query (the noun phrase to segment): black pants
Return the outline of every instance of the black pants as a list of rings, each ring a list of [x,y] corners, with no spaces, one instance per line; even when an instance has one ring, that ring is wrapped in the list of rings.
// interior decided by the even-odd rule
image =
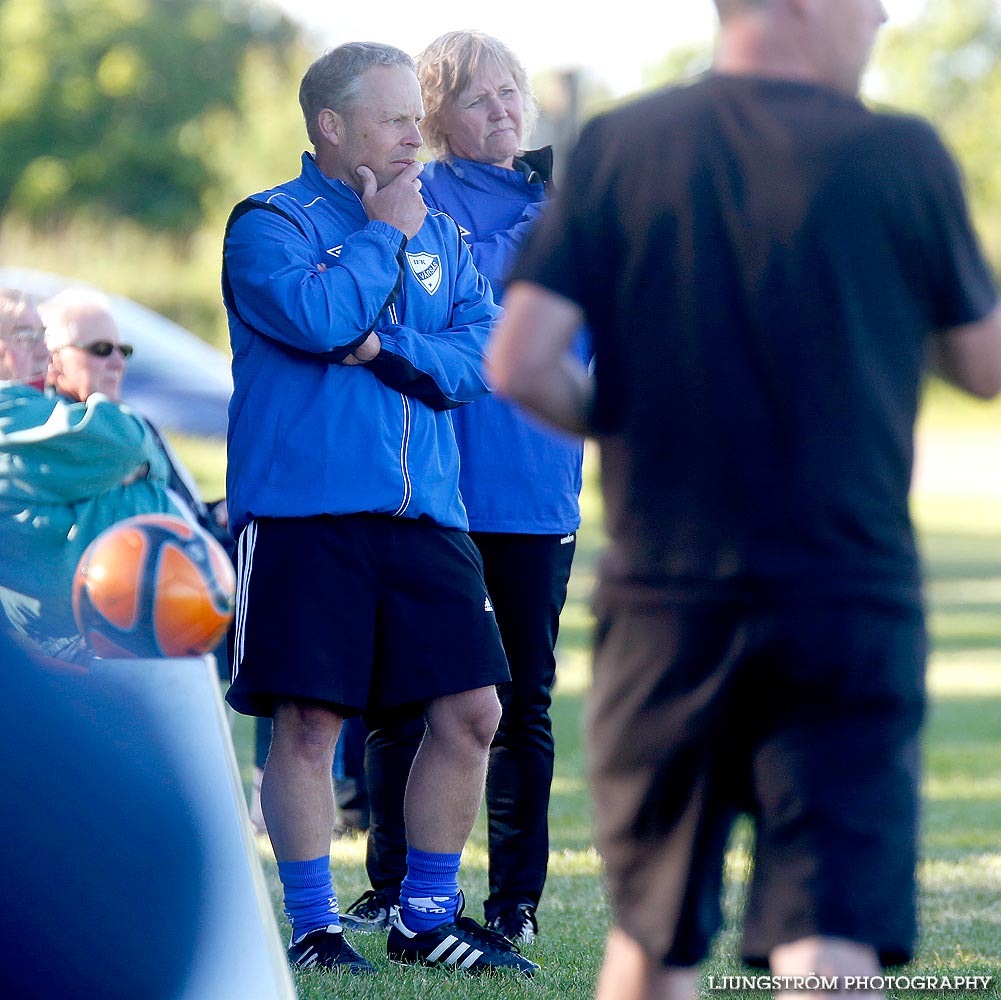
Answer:
[[[489,896],[484,905],[486,919],[491,919],[499,910],[522,901],[538,905],[546,877],[549,851],[548,812],[555,748],[549,711],[555,674],[555,647],[575,546],[575,536],[475,533],[471,535],[482,555],[487,585],[513,679],[498,689],[503,715],[491,748],[486,790],[489,849]],[[406,871],[406,842],[402,803],[410,768],[424,731],[423,707],[415,704],[369,718],[370,731],[366,746],[365,767],[369,785],[370,821],[366,865],[372,887],[396,895]]]

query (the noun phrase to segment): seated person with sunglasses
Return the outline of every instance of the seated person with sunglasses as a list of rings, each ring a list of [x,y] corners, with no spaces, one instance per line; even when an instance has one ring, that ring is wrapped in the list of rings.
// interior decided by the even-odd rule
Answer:
[[[46,321],[45,336],[50,355],[48,382],[61,395],[84,402],[96,391],[117,403],[121,402],[121,389],[127,361],[133,356],[133,345],[121,342],[118,326],[104,297],[85,289],[69,289],[41,304],[40,309]],[[168,485],[189,507],[201,525],[229,550],[234,544],[229,532],[225,500],[219,500],[206,505],[195,482],[168,442],[153,425],[146,421],[157,443],[169,462]]]
[[[194,519],[186,500],[170,489],[173,467],[158,435],[146,421],[119,402],[120,386],[130,347],[123,344],[104,298],[90,291],[69,289],[38,306],[36,330],[44,331],[49,354],[49,388],[44,394],[28,384],[7,383],[0,399],[0,600],[12,625],[49,655],[75,660],[85,655],[72,614],[71,587],[76,565],[86,546],[104,529],[125,518],[143,513],[172,513]]]
[[[39,306],[46,323],[46,342],[51,355],[48,380],[60,395],[86,402],[93,393],[102,393],[117,404],[121,401],[121,386],[125,375],[126,363],[135,350],[131,344],[121,342],[118,326],[104,297],[88,290],[68,289]],[[232,557],[235,545],[228,528],[227,506],[224,499],[206,503],[196,483],[169,443],[149,421],[142,417],[168,464],[168,489],[183,501],[200,525],[216,539]],[[216,650],[221,674],[228,678],[228,666],[224,648]]]

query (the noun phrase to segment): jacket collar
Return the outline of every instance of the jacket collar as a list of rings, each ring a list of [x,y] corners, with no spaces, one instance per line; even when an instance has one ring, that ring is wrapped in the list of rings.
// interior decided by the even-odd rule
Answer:
[[[448,153],[440,162],[461,179],[474,184],[476,177],[495,178],[505,183],[512,182],[519,175],[530,185],[542,184],[548,194],[552,190],[553,151],[550,145],[537,150],[527,150],[514,157],[512,170],[492,164],[465,159]]]
[[[514,167],[524,173],[530,183],[543,183],[548,191],[552,183],[554,159],[552,146],[548,145],[537,149],[524,151],[514,158]]]
[[[307,151],[302,154],[302,170],[301,177],[304,182],[318,193],[328,197],[333,193],[361,205],[361,199],[357,192],[342,180],[327,177],[319,168],[312,153]]]

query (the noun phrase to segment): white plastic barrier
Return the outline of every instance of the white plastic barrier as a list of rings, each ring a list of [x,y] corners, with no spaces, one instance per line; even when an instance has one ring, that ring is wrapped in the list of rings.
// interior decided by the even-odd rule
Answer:
[[[213,657],[153,660],[94,660],[89,669],[96,684],[106,684],[146,706],[157,730],[148,736],[174,760],[180,786],[190,800],[203,844],[205,919],[199,930],[197,950],[187,987],[177,1000],[296,1000],[295,990],[257,852]]]

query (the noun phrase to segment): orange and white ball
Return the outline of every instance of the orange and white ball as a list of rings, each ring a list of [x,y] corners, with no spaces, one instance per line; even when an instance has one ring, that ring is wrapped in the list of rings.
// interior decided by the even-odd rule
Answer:
[[[79,562],[73,582],[72,600],[76,623],[88,646],[101,657],[180,657],[201,655],[214,649],[223,638],[232,619],[235,596],[235,573],[224,548],[204,530],[177,516],[162,514],[133,516],[105,530],[87,547]]]

